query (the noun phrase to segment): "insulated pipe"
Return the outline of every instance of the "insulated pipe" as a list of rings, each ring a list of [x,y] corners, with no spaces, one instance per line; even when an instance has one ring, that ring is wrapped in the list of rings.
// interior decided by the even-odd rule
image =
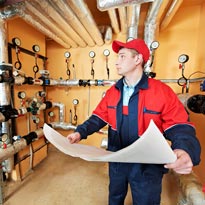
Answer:
[[[138,37],[138,27],[140,15],[140,11],[141,5],[139,4],[135,5],[134,3],[133,5],[128,7],[128,26],[127,41],[132,40]]]
[[[112,28],[109,26],[107,26],[106,30],[105,28],[104,40],[105,44],[110,44],[112,40]]]
[[[155,1],[153,0],[131,0],[127,1],[123,0],[114,0],[116,1],[110,0],[97,0],[97,7],[100,11],[104,11],[113,8],[111,9],[116,8],[117,8],[121,6],[128,6],[132,4],[139,4],[151,2]]]
[[[152,4],[148,12],[147,18],[145,22],[145,26],[144,39],[148,46],[149,48],[151,44],[155,39],[156,32],[159,30],[159,26],[157,20],[157,16],[158,14],[163,1],[164,0],[155,0]]]
[[[12,144],[8,144],[6,148],[4,149],[0,149],[0,162],[2,162],[21,150],[31,143],[34,139],[40,138],[44,135],[43,130],[42,128],[39,129],[33,132],[31,132],[27,135],[24,136],[18,140],[17,140]]]
[[[120,31],[119,25],[117,17],[116,10],[114,9],[109,9],[108,12],[111,22],[112,27],[115,33],[118,34]]]
[[[63,0],[49,0],[53,7],[56,7],[56,10],[63,15],[66,20],[72,27],[81,37],[88,45],[89,46],[94,46],[95,44],[94,40],[92,38],[85,28],[74,13]]]
[[[65,121],[65,105],[61,103],[53,102],[52,105],[54,107],[58,107],[59,109],[59,122],[62,123]]]
[[[126,7],[120,7],[118,10],[120,22],[121,33],[124,34],[128,33],[127,32],[127,26],[128,28],[127,21],[127,12]]]
[[[22,9],[20,9],[18,14],[19,16],[20,17],[39,31],[44,34],[58,43],[63,47],[66,48],[70,48],[70,45],[65,42],[62,40],[61,39],[57,34],[52,33],[49,29],[45,27],[39,22],[35,19],[28,13],[27,13]]]
[[[51,19],[46,17],[44,14],[45,13],[40,11],[42,10],[33,6],[32,2],[25,1],[25,7],[28,13],[32,14],[32,15],[35,20],[36,21],[40,23],[41,21],[43,25],[45,25],[46,28],[47,26],[49,30],[57,36],[64,42],[67,44],[66,48],[70,48],[70,45],[75,45],[76,47],[76,44],[57,26],[59,25],[54,24],[54,23]]]
[[[90,34],[98,46],[102,46],[104,43],[102,38],[102,34],[100,32],[92,15],[88,7],[83,0],[65,0],[69,6],[69,8],[70,6],[86,29]]]
[[[52,123],[48,123],[50,124],[52,128],[56,129],[69,130],[75,130],[77,127],[69,123],[63,122],[50,122]]]
[[[4,62],[8,63],[8,53],[7,38],[7,25],[6,21],[5,21],[0,18],[0,63]]]
[[[32,0],[32,4],[35,6],[38,5],[44,11],[47,16],[47,17],[52,18],[52,19],[56,24],[57,25],[66,33],[68,37],[74,41],[72,47],[76,47],[80,46],[82,47],[86,47],[87,44],[85,42],[74,30],[66,21],[61,15],[61,14],[57,12],[55,8],[48,2],[46,1]]]

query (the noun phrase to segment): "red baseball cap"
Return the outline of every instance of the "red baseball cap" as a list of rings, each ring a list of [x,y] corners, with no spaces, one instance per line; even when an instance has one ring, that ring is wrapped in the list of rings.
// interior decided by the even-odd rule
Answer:
[[[121,48],[125,48],[132,49],[136,50],[138,53],[142,54],[144,62],[146,63],[149,59],[150,55],[150,52],[144,40],[140,39],[135,39],[130,41],[129,41],[125,43],[118,41],[117,40],[113,41],[112,46],[113,51],[117,53],[118,53]]]

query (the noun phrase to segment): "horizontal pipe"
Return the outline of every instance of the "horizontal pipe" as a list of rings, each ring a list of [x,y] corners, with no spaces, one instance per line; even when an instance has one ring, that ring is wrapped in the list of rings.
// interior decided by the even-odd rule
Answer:
[[[27,146],[27,143],[25,139],[21,138],[21,139],[15,142],[11,145],[12,144],[7,145],[7,148],[5,149],[0,149],[0,162],[2,162],[12,156],[16,153],[18,152]]]
[[[77,127],[69,123],[63,122],[50,122],[52,123],[48,123],[50,124],[52,128],[56,129],[69,130],[75,130]]]
[[[32,132],[31,132],[27,135],[24,136],[19,139],[18,139],[12,144],[8,144],[6,148],[4,149],[0,149],[0,163],[5,160],[12,156],[18,152],[23,149],[28,145],[34,140],[40,138],[44,136],[43,130],[44,129],[40,128],[36,130]]]

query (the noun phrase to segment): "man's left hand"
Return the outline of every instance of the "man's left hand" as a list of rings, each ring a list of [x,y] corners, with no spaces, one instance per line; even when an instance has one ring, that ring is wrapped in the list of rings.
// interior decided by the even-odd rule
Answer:
[[[176,173],[181,174],[190,174],[192,170],[193,166],[192,160],[191,159],[189,155],[186,151],[179,149],[175,149],[177,150],[174,150],[175,155],[176,153],[177,159],[174,163],[170,163],[163,166],[168,169],[173,169]]]

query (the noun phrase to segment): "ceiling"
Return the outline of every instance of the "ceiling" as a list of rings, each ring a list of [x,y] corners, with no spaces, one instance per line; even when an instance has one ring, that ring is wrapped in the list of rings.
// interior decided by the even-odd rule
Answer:
[[[148,44],[153,41],[157,32],[167,27],[180,7],[187,6],[192,6],[204,3],[204,0],[131,0],[127,1],[123,0],[48,0],[41,1],[37,0],[28,0],[24,1],[20,0],[0,0],[0,16],[3,21],[7,21],[18,16],[47,36],[47,38],[55,41],[66,48],[75,47],[83,47],[107,44],[111,42],[114,35],[120,33],[127,35],[127,39],[132,38],[144,38]]]

